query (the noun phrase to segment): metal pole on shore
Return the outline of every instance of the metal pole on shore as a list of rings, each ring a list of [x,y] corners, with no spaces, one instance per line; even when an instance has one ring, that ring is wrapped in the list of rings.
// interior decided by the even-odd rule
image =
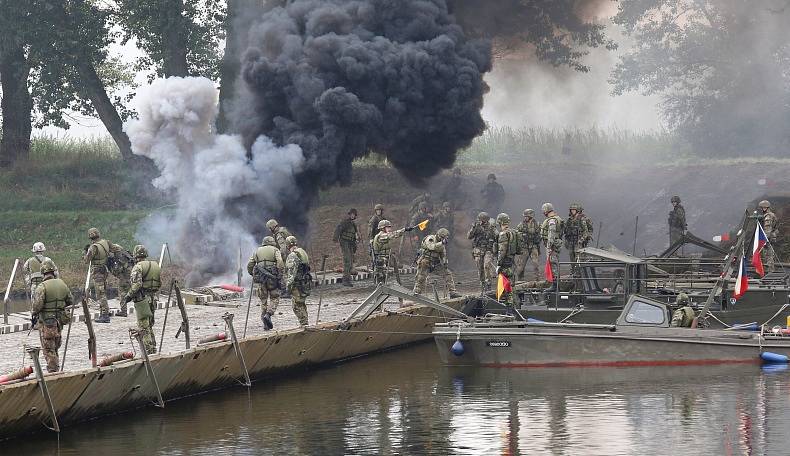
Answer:
[[[10,294],[11,287],[15,278],[16,272],[19,266],[20,258],[15,258],[14,265],[10,275],[9,279],[5,293],[3,305],[3,314],[4,324],[8,324],[9,311],[9,307],[8,303]]]

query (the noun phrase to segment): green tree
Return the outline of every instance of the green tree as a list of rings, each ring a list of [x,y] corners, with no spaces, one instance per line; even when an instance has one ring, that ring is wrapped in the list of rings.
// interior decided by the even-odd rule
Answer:
[[[790,118],[790,100],[788,91],[790,54],[787,2],[746,2],[734,0],[622,0],[619,12],[615,19],[636,42],[634,49],[622,57],[611,77],[615,95],[630,91],[661,95],[660,109],[668,127],[693,146],[698,153],[714,156],[731,156],[764,154],[785,155],[790,142],[790,135],[786,127]]]
[[[15,2],[7,0],[0,0],[0,8],[3,12],[0,16],[0,82],[2,86],[2,99],[1,103],[2,119],[0,146],[0,166],[8,166],[21,159],[25,159],[29,156],[31,131],[31,115],[33,107],[33,101],[27,85],[31,68],[26,50],[26,37],[22,34],[26,28],[27,10],[22,2]]]

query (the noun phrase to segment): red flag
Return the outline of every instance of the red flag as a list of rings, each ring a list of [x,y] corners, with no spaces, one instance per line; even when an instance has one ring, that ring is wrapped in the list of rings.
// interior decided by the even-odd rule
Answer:
[[[545,264],[544,273],[547,281],[550,282],[554,282],[554,278],[551,266],[550,257],[547,256],[546,262]]]
[[[497,300],[499,300],[501,296],[504,292],[512,292],[512,287],[510,282],[504,274],[500,273],[498,277],[497,288]]]

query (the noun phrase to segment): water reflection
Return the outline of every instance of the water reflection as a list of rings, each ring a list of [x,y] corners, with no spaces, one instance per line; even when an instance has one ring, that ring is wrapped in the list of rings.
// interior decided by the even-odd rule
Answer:
[[[241,387],[168,404],[165,410],[148,409],[66,428],[58,442],[51,434],[38,434],[34,439],[19,439],[1,444],[3,454],[92,454],[142,453],[167,455],[264,454],[544,454],[567,455],[590,454],[786,454],[790,430],[790,374],[786,371],[765,371],[756,366],[676,367],[672,368],[500,369],[444,368],[439,365],[433,344],[426,345],[360,360],[287,379],[257,382],[250,392]]]

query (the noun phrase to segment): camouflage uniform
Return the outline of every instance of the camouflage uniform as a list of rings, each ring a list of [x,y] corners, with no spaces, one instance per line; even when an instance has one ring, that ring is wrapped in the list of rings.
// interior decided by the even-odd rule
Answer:
[[[401,284],[399,269],[399,260],[396,254],[392,252],[392,248],[391,241],[402,237],[407,230],[411,230],[411,228],[406,228],[393,231],[389,231],[392,225],[387,219],[380,221],[381,232],[380,230],[373,239],[372,244],[372,249],[374,257],[374,280],[377,285],[386,283],[389,266],[392,267],[397,283]]]
[[[276,220],[272,219],[267,221],[266,225],[271,232],[279,249],[280,249],[282,257],[286,258],[288,254],[288,249],[286,245],[286,239],[292,235],[286,227],[280,226]]]
[[[533,280],[540,280],[541,275],[540,266],[540,240],[541,242],[540,228],[537,222],[534,218],[534,211],[527,209],[524,213],[524,220],[518,225],[516,230],[521,237],[523,244],[523,254],[516,257],[516,268],[515,275],[518,280],[524,280],[526,266],[528,262],[532,263]]]
[[[421,245],[421,252],[417,264],[418,269],[415,277],[414,294],[421,294],[425,286],[429,274],[434,273],[442,276],[445,282],[446,288],[452,298],[457,296],[454,277],[448,266],[445,247],[445,243],[449,234],[446,230],[442,229],[434,235],[426,236]]]
[[[96,299],[99,300],[101,316],[94,321],[98,323],[109,323],[110,319],[107,298],[107,275],[109,271],[108,264],[110,257],[114,257],[115,253],[123,252],[123,248],[117,244],[113,244],[107,240],[101,238],[99,231],[95,228],[91,228],[88,232],[91,243],[88,247],[83,259],[86,264],[90,264],[92,268],[91,279]]]
[[[144,345],[149,354],[156,354],[156,340],[153,332],[154,316],[157,305],[157,295],[161,285],[161,271],[157,261],[147,260],[148,253],[144,246],[136,245],[133,252],[136,262],[131,271],[130,278],[130,288],[124,300],[128,303],[133,300],[138,329],[142,332]]]
[[[35,327],[39,332],[42,350],[46,363],[48,372],[59,372],[59,356],[58,351],[61,344],[61,332],[63,327],[69,319],[64,308],[73,305],[73,297],[67,285],[61,279],[55,278],[53,274],[50,272],[45,275],[41,284],[34,289],[31,314],[38,319]],[[50,262],[43,264],[41,269],[45,270],[47,264],[51,264],[50,270],[54,271],[54,264]]]
[[[258,285],[257,295],[261,303],[261,317],[267,330],[271,322],[271,315],[273,315],[279,304],[281,280],[285,264],[280,251],[277,246],[272,236],[266,236],[263,240],[262,245],[256,249],[254,253],[250,258],[247,265],[247,271]],[[259,273],[254,272],[256,267],[263,272]]]
[[[515,275],[514,273],[515,259],[517,253],[518,237],[517,232],[509,228],[510,219],[507,214],[502,213],[497,216],[497,223],[500,229],[498,237],[497,260],[497,268],[500,274],[507,278],[511,285],[515,285]],[[499,298],[500,301],[510,306],[514,306],[513,292],[504,291]]]
[[[351,277],[354,267],[354,258],[357,248],[357,243],[359,239],[358,229],[354,219],[357,215],[356,209],[351,209],[348,214],[348,218],[345,219],[338,224],[334,232],[333,238],[333,242],[339,243],[343,259],[343,277],[344,285],[348,286],[352,286]]]
[[[296,245],[296,239],[291,236],[287,242],[291,251],[286,260],[287,279],[286,288],[291,293],[293,306],[293,310],[301,326],[308,326],[308,315],[306,305],[306,299],[310,294],[310,290],[312,287],[312,279],[309,273],[309,258],[306,252],[301,248]]]
[[[109,272],[118,279],[118,296],[120,303],[120,312],[115,315],[124,317],[128,316],[126,305],[122,301],[123,297],[127,295],[130,288],[131,278],[131,270],[134,264],[134,260],[132,254],[125,250],[121,249],[115,253],[115,259]]]
[[[584,209],[582,205],[578,204],[579,209],[578,212],[578,217],[583,223],[586,230],[586,236],[580,240],[580,245],[582,248],[587,247],[594,237],[594,226],[590,218],[584,213]]]
[[[421,206],[423,202],[428,212],[433,212],[433,207],[432,196],[430,192],[426,192],[414,198],[411,204],[409,213],[412,217],[416,214],[421,210]]]
[[[463,189],[462,183],[463,183],[460,169],[456,168],[453,171],[452,177],[448,180],[441,194],[442,201],[450,202],[455,210],[459,210],[463,208],[465,204],[467,196]]]
[[[673,327],[691,327],[694,319],[696,315],[694,310],[690,305],[689,296],[685,293],[679,293],[676,299],[675,306],[674,304],[675,309],[672,315],[670,326]]]
[[[577,251],[588,238],[587,225],[585,221],[581,218],[578,209],[579,205],[575,203],[570,206],[569,216],[564,227],[564,244],[568,252],[571,263],[576,263],[578,256]]]
[[[490,219],[487,213],[481,212],[478,216],[478,221],[472,226],[467,235],[467,238],[472,241],[473,248],[472,253],[477,266],[479,279],[482,287],[487,289],[490,288],[491,279],[495,277],[494,252],[495,244],[498,238],[495,229],[489,222]]]
[[[449,239],[452,240],[454,236],[454,214],[451,207],[449,202],[444,202],[442,206],[442,210],[435,216],[432,222],[432,228],[437,229],[444,228],[448,230],[449,234]]]
[[[487,183],[481,191],[482,197],[483,197],[484,209],[492,213],[498,213],[505,199],[505,191],[501,184],[497,183],[495,174],[489,174]]]
[[[680,203],[680,198],[674,195],[671,199],[672,204],[676,204],[673,209],[669,214],[668,219],[670,238],[670,245],[674,244],[679,239],[680,239],[687,229],[686,215],[684,207]]]
[[[44,263],[46,261],[52,262],[51,258],[44,255],[45,248],[43,244],[38,242],[33,245],[33,250],[34,255],[26,260],[22,267],[24,274],[24,280],[28,294],[32,298],[35,289],[43,280],[43,276],[40,271],[41,267]],[[54,276],[58,279],[59,273],[57,267],[55,267]]]
[[[422,241],[428,233],[434,230],[434,216],[429,212],[427,203],[422,203],[420,203],[420,210],[412,217],[410,225],[412,226],[416,226],[423,222],[428,221],[427,227],[423,230],[418,229],[415,232],[413,240],[417,243],[419,249]]]
[[[546,218],[541,225],[541,237],[543,241],[552,274],[554,278],[551,289],[556,289],[556,285],[559,279],[559,256],[562,244],[563,222],[562,218],[554,211],[553,206],[549,203],[543,204],[543,212]]]
[[[368,238],[371,242],[377,234],[381,231],[378,227],[379,224],[384,218],[383,214],[384,206],[380,204],[376,204],[374,207],[374,214],[370,218],[368,222]]]
[[[768,241],[770,244],[764,247],[761,251],[761,258],[765,267],[766,272],[773,272],[775,269],[774,256],[779,233],[778,226],[778,219],[771,209],[770,204],[767,200],[763,200],[758,204],[763,211],[761,222],[764,231]]]

